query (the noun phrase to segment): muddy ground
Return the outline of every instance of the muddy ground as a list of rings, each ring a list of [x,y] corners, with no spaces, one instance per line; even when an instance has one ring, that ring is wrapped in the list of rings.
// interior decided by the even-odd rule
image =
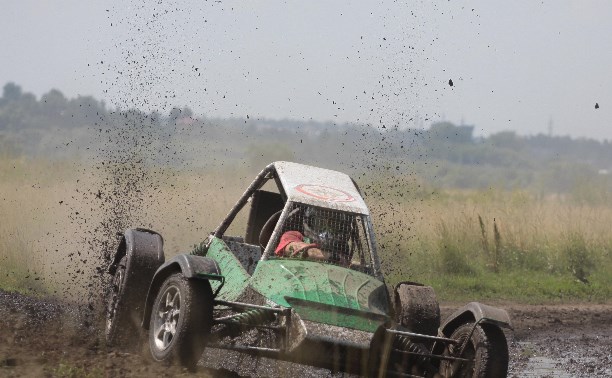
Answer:
[[[287,376],[332,376],[328,371],[261,359],[257,360],[236,354],[208,349],[196,373],[189,373],[178,368],[160,366],[139,354],[130,354],[108,349],[104,344],[100,331],[101,325],[94,315],[96,311],[86,306],[77,306],[49,299],[38,299],[17,294],[0,291],[0,376],[15,377],[42,377],[47,376],[74,377],[173,376],[196,377]],[[612,305],[577,304],[573,305],[533,306],[510,304],[497,304],[509,311],[513,319],[515,331],[509,338],[511,360],[509,377],[612,377]],[[443,315],[450,313],[456,306],[444,305],[442,309]]]

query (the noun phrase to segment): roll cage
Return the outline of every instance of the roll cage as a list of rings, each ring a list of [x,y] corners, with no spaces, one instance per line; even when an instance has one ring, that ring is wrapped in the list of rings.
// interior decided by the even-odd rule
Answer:
[[[362,241],[353,243],[356,247],[361,249],[359,257],[362,264],[361,270],[381,280],[382,276],[371,219],[360,193],[359,189],[352,179],[343,174],[318,168],[312,173],[313,167],[304,166],[295,163],[275,162],[265,167],[255,178],[222,222],[212,234],[213,237],[234,242],[240,242],[250,246],[260,244],[259,236],[269,219],[274,216],[279,218],[266,244],[262,246],[261,260],[275,258],[274,249],[284,229],[283,228],[294,209],[298,206],[308,206],[333,212],[343,212],[358,218],[362,232]],[[338,205],[335,201],[324,198],[320,193],[310,194],[314,199],[309,201],[308,198],[288,194],[291,190],[305,192],[302,188],[307,185],[345,194],[359,200],[357,205],[362,207]],[[250,200],[251,207],[247,222],[245,238],[236,239],[224,235],[238,214]],[[329,186],[324,186],[320,183],[328,185],[325,181],[326,176],[329,172],[333,174],[346,176],[342,190]],[[269,180],[274,180],[278,189],[278,193],[260,190]],[[310,170],[303,181],[294,173],[301,168]],[[285,184],[289,182],[302,182],[294,187],[287,188]],[[347,182],[348,178],[351,187],[347,188]],[[310,185],[308,181],[316,183]],[[282,177],[283,174],[291,177]]]

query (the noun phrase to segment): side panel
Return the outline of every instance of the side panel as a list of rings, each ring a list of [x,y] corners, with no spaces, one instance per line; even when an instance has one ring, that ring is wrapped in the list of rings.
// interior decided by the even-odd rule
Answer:
[[[373,293],[384,287],[384,283],[369,275],[353,270],[330,264],[314,261],[295,259],[277,259],[260,261],[253,276],[252,283],[253,288],[271,300],[282,306],[291,307],[284,297],[291,297],[326,304],[359,310],[370,310],[381,313],[386,314],[388,310],[386,295],[374,298]]]
[[[280,306],[293,308],[302,319],[322,323],[363,330],[373,332],[380,324],[389,321],[386,288],[384,283],[371,276],[360,272],[330,264],[319,262],[294,259],[272,259],[259,262],[251,281],[253,289]]]
[[[222,239],[213,236],[207,252],[206,256],[215,260],[220,268],[221,273],[225,278],[225,284],[216,298],[228,301],[235,301],[243,292],[248,284],[250,277],[240,262]],[[216,291],[221,283],[218,281],[211,281],[212,292]]]

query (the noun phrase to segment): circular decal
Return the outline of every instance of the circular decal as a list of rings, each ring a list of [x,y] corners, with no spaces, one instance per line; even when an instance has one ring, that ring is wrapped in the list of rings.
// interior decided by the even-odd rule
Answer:
[[[329,187],[318,185],[303,184],[296,186],[296,190],[302,193],[307,195],[324,201],[337,202],[350,202],[355,201],[355,198],[349,194],[341,190]]]

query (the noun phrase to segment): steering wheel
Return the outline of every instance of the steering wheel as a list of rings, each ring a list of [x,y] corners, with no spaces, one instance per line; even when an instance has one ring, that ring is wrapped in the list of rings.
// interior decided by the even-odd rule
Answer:
[[[282,210],[280,210],[272,215],[264,224],[259,235],[259,243],[261,248],[264,249],[268,243],[272,235],[274,229],[280,217]]]

